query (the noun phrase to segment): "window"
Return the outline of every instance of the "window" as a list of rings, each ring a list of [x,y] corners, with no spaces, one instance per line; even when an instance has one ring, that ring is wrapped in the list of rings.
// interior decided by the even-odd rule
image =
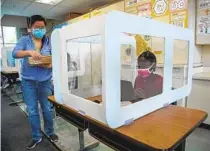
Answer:
[[[16,34],[17,32],[16,27],[1,26],[1,30],[0,34],[1,34],[0,38],[1,52],[1,53],[3,57],[1,61],[1,64],[2,66],[7,67],[15,67],[15,60],[12,56],[12,51],[14,47],[17,42],[17,34]],[[2,62],[6,62],[6,64],[4,63],[4,66]],[[6,61],[2,61],[5,59],[6,59]]]
[[[4,40],[5,45],[7,43],[11,44],[12,43],[16,43],[17,41],[16,31],[16,27],[11,27],[3,26],[3,30]]]

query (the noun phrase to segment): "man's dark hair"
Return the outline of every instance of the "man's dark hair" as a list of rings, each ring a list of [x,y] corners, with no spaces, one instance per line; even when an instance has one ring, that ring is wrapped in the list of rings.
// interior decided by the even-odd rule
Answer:
[[[46,27],[47,22],[46,24],[46,22],[45,18],[43,16],[39,15],[34,15],[30,17],[30,27],[37,21],[43,21]]]

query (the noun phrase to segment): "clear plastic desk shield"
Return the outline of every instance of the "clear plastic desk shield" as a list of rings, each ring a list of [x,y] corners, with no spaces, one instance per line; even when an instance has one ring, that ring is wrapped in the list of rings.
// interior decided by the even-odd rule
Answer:
[[[57,102],[64,104],[76,110],[85,116],[88,116],[101,122],[112,128],[117,128],[165,106],[189,95],[191,89],[192,81],[193,50],[194,44],[194,33],[190,30],[163,23],[153,20],[115,11],[105,15],[97,16],[93,18],[69,25],[54,31],[51,38],[52,42],[53,78],[54,82],[55,96]],[[172,83],[174,65],[179,66],[183,66],[187,67],[187,82],[183,85],[174,89]],[[180,57],[174,57],[178,51],[174,52],[176,40],[180,40],[188,42],[179,47],[180,55],[186,49],[186,56],[182,62],[176,62]],[[141,53],[142,46],[137,46],[138,35],[151,42]]]
[[[1,64],[2,68],[1,70],[5,72],[19,72],[20,70],[20,64],[19,59],[15,60],[17,59],[13,58],[12,53],[14,47],[10,46],[12,47],[2,47],[2,55]]]

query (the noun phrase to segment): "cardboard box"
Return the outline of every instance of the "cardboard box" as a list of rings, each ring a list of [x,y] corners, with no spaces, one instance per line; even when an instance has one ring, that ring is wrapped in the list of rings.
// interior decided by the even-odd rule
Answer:
[[[52,57],[50,56],[44,56],[39,60],[35,60],[31,57],[30,56],[28,60],[30,65],[35,66],[33,65],[38,65],[51,64],[52,62]]]
[[[66,21],[73,19],[82,15],[81,13],[72,13],[74,12],[70,13],[66,16]]]

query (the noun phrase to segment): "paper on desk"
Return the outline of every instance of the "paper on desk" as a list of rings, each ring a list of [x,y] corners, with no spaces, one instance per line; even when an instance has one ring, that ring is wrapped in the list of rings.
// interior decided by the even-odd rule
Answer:
[[[128,106],[126,105],[133,104],[129,101],[123,101],[122,103],[121,101],[121,106]]]

